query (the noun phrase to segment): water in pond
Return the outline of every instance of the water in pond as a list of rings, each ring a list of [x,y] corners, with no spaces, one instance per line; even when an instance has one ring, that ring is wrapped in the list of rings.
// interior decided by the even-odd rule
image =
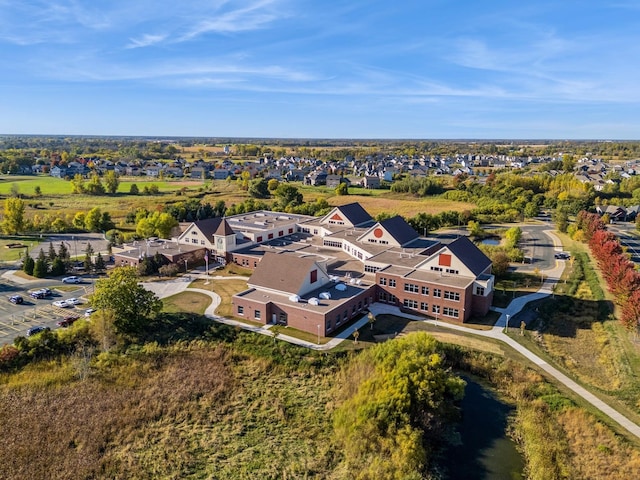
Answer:
[[[491,391],[469,378],[464,377],[467,384],[464,398],[461,403],[462,413],[462,421],[458,428],[461,444],[449,447],[444,454],[441,464],[446,471],[445,478],[455,480],[462,479],[485,480],[514,480],[523,478],[523,460],[514,443],[507,435],[507,418],[513,408],[498,400]]]
[[[481,239],[481,243],[487,245],[500,245],[500,240],[496,238],[486,238],[482,240]]]

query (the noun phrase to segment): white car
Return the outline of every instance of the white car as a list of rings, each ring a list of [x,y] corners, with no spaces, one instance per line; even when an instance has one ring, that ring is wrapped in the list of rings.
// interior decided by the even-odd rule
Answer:
[[[92,308],[87,308],[84,313],[85,317],[90,317],[96,310]]]
[[[56,300],[58,301],[54,301],[53,304],[54,306],[62,308],[66,308],[71,306],[72,305],[66,302],[68,301],[64,300]]]
[[[80,277],[74,276],[70,276],[62,279],[62,282],[65,283],[73,283],[77,284],[81,282],[81,281]]]
[[[66,300],[66,303],[71,306],[77,305],[81,303],[81,302],[79,299],[75,298],[70,298]]]

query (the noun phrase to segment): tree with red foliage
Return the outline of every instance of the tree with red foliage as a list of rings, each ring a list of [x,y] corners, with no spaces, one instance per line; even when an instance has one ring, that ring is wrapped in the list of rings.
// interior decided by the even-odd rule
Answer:
[[[623,325],[629,330],[639,329],[640,323],[640,290],[633,291],[624,304],[622,308],[622,314],[620,320]]]

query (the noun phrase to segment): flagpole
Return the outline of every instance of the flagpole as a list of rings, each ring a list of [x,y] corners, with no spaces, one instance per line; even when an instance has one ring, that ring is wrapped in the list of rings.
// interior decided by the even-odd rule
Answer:
[[[208,263],[209,255],[208,250],[205,251],[205,255],[206,271],[206,280],[205,285],[208,285],[209,283],[209,268]]]

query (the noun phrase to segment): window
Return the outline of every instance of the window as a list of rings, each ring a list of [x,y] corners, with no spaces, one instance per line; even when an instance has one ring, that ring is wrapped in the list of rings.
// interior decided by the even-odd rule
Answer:
[[[274,236],[273,233],[269,233],[268,235],[268,239],[273,239]]]
[[[384,277],[380,277],[379,282],[380,285],[386,286],[387,284],[387,279]]]
[[[485,292],[485,288],[483,287],[478,286],[477,288],[476,286],[476,295],[478,295],[483,296]]]
[[[417,309],[418,303],[418,302],[414,300],[410,299],[404,299],[403,302],[404,307]]]
[[[289,228],[288,231],[289,234],[292,234],[294,230],[292,229],[294,228]]]
[[[201,240],[200,243],[201,245],[205,245],[205,241],[203,240]]]
[[[427,311],[428,311],[428,303],[422,302],[420,304],[420,310]]]
[[[439,289],[434,289],[433,294],[434,297],[441,297],[441,290]]]
[[[256,240],[258,243],[263,241],[263,237],[262,236],[258,236]]]
[[[261,311],[259,310],[255,310],[254,317],[255,319],[260,320],[261,318]]]
[[[364,270],[366,272],[373,273],[377,272],[380,268],[375,266],[367,265],[365,265]]]
[[[459,271],[454,269],[446,269],[446,273],[458,275],[459,273]]]
[[[279,231],[278,236],[283,236],[284,232],[285,231]]]
[[[421,289],[421,294],[424,295],[428,295],[429,293],[429,287],[425,286],[422,286]]]
[[[441,272],[442,270],[442,268],[440,267],[432,266],[430,267],[431,271],[436,271]]]
[[[407,283],[404,286],[404,291],[412,293],[418,293],[419,289],[418,285]]]
[[[318,280],[317,279],[318,274],[317,269],[315,269],[310,272],[310,283],[314,283]]]
[[[438,305],[432,305],[432,313],[439,314],[440,312],[440,306]]]
[[[389,287],[395,288],[396,286],[396,280],[394,279],[389,279]]]
[[[460,299],[460,295],[458,292],[444,291],[444,298],[447,299],[457,301],[461,300]]]
[[[443,315],[452,317],[457,318],[458,318],[459,314],[459,310],[454,308],[447,307],[443,307]]]
[[[237,311],[238,315],[243,315],[244,313],[244,307],[240,305],[238,305]]]

